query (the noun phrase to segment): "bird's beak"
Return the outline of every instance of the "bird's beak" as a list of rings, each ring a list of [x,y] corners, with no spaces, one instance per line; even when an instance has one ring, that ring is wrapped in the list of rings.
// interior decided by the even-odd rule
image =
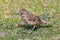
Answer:
[[[16,11],[16,15],[20,15],[20,14],[19,10],[17,13]]]
[[[19,15],[19,10],[17,10],[15,15]]]
[[[15,15],[22,15],[20,13],[16,13]]]

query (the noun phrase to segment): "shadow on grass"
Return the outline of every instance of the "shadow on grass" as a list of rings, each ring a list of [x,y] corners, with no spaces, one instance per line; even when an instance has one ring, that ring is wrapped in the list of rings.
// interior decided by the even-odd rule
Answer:
[[[52,25],[48,25],[44,24],[45,25],[36,25],[36,28],[33,30],[35,31],[39,28],[47,28],[54,27]],[[33,28],[33,25],[29,25],[23,24],[25,25],[19,25],[23,28],[29,30],[31,28]]]

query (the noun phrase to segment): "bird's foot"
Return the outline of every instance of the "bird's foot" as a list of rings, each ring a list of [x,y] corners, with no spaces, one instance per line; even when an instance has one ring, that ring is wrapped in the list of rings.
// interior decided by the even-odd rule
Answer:
[[[30,34],[34,31],[30,30],[26,33]]]
[[[23,31],[23,33],[28,33],[25,31]]]
[[[30,30],[28,31],[23,31],[23,33],[30,34],[33,32]]]

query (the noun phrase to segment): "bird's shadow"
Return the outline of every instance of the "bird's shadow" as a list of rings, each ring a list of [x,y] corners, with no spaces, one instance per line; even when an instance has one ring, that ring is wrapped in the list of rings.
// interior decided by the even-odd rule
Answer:
[[[36,25],[36,28],[33,30],[35,31],[40,28],[48,28],[53,26],[51,25]],[[32,27],[33,27],[33,25],[29,25],[23,24],[25,25],[20,25],[21,27],[28,30]]]

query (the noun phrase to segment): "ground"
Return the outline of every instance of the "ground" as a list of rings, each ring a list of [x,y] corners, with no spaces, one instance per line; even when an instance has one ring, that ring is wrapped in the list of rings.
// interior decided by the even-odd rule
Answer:
[[[60,0],[0,0],[0,40],[60,40]],[[21,16],[20,15],[16,15],[17,12],[21,9],[23,8],[31,12],[37,16],[38,16],[42,19],[48,22],[51,22],[53,24],[50,26],[42,25],[37,28],[39,29],[35,30],[32,34],[25,34],[21,31],[25,30],[28,31],[28,26],[21,20]],[[19,23],[23,26],[18,26],[17,28],[16,23]],[[48,19],[48,17],[49,17],[49,18]]]

